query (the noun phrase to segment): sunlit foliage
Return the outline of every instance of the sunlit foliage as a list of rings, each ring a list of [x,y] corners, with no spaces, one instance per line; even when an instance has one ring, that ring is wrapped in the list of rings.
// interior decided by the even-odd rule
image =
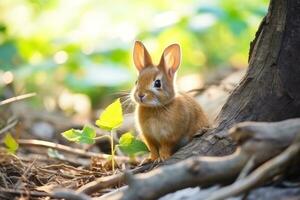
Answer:
[[[31,91],[37,92],[42,98],[41,102],[50,109],[57,107],[64,108],[59,102],[63,101],[59,95],[78,93],[85,95],[80,99],[91,99],[93,104],[98,102],[100,96],[120,89],[129,88],[134,81],[135,76],[131,56],[133,42],[137,39],[142,40],[154,56],[154,61],[158,62],[163,47],[174,42],[180,43],[183,50],[183,60],[180,74],[199,72],[212,68],[227,66],[242,67],[246,65],[249,45],[262,18],[266,12],[268,2],[264,0],[201,0],[197,1],[187,0],[150,0],[146,1],[134,0],[109,0],[0,0],[0,81],[1,87],[14,81],[14,86],[19,93]]]

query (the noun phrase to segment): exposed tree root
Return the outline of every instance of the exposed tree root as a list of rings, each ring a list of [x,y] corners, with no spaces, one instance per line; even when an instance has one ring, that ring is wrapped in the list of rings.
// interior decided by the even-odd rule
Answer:
[[[240,180],[229,186],[223,188],[207,198],[207,200],[221,200],[244,193],[250,190],[255,187],[259,186],[266,181],[271,179],[275,176],[283,171],[287,166],[292,159],[299,155],[300,149],[300,141],[292,145],[278,156],[272,159],[261,166],[252,173],[247,177]]]
[[[88,196],[84,194],[80,194],[74,193],[76,192],[72,190],[68,190],[64,189],[65,190],[60,190],[53,193],[53,197],[66,200],[90,200],[92,199]]]
[[[125,173],[118,173],[120,174],[115,174],[110,176],[98,178],[98,179],[83,186],[78,189],[77,192],[80,193],[91,194],[98,191],[102,189],[114,187],[124,184],[125,178]],[[151,163],[150,163],[134,169],[129,172],[133,174],[140,173],[149,169],[153,166]]]
[[[173,165],[161,167],[150,172],[133,176],[126,176],[126,180],[129,186],[128,188],[122,191],[115,193],[106,199],[124,199],[133,200],[138,199],[143,200],[156,199],[168,193],[188,187],[201,186],[209,186],[215,184],[222,184],[231,182],[237,178],[249,159],[254,158],[254,166],[257,167],[279,154],[285,149],[292,144],[295,139],[300,133],[300,119],[293,119],[280,122],[269,123],[251,122],[240,123],[230,131],[230,136],[237,142],[240,147],[233,155],[222,157],[194,157]],[[278,162],[276,158],[275,163],[279,162],[280,167],[282,163],[286,163],[290,159],[280,157]],[[293,145],[292,150],[292,155],[298,152]],[[269,173],[268,178],[273,176]],[[240,179],[243,181],[248,179]]]

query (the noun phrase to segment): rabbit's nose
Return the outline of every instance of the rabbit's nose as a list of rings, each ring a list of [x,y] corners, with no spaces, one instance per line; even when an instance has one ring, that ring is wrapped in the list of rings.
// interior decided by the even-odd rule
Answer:
[[[145,94],[138,94],[139,97],[141,101],[142,101],[145,96]]]

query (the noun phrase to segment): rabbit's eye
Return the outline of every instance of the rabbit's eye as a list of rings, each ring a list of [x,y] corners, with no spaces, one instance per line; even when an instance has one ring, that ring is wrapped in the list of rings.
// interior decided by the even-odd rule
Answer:
[[[159,80],[155,80],[154,85],[155,88],[160,88],[161,86],[161,81]]]
[[[136,85],[138,81],[135,81],[135,85]]]

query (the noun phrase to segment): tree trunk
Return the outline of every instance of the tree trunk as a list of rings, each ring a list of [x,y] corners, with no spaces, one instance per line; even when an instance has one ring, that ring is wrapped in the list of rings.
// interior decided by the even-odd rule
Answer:
[[[264,121],[268,122],[279,121],[290,118],[300,117],[300,0],[271,0],[267,16],[263,20],[250,47],[248,71],[237,88],[232,92],[217,118],[217,126],[200,137],[196,137],[189,144],[182,148],[163,164],[171,164],[195,155],[216,156],[232,155],[221,158],[196,156],[171,166],[165,166],[147,173],[133,176],[129,173],[124,177],[130,186],[110,194],[106,199],[155,199],[166,194],[186,187],[205,186],[212,184],[219,184],[231,176],[231,182],[239,174],[242,178],[231,185],[220,190],[218,194],[212,195],[212,199],[225,199],[219,197],[227,197],[241,194],[261,185],[281,173],[287,175],[281,169],[287,169],[291,172],[298,172],[300,147],[299,128],[299,119],[295,119],[277,123],[242,123],[235,127],[231,132],[232,139],[226,133],[234,124],[244,121]],[[261,199],[260,197],[270,196],[267,189],[263,189],[262,195],[253,193],[250,199]],[[287,190],[283,189],[275,195],[281,199],[285,199]],[[235,146],[233,139],[237,142],[240,148],[233,154]],[[298,196],[300,190],[298,189],[293,192]],[[248,175],[252,168],[256,170]],[[196,199],[196,194],[190,199]],[[245,170],[248,163],[250,168]],[[282,152],[277,156],[272,155]]]
[[[280,121],[285,119],[299,117],[300,115],[300,22],[300,0],[272,0],[267,15],[262,22],[254,40],[251,45],[249,59],[249,67],[246,75],[243,79],[239,87],[235,89],[224,106],[218,118],[220,124],[218,128],[221,129],[230,126],[234,123],[247,120],[256,121]]]
[[[236,123],[244,121],[278,121],[290,118],[300,117],[300,0],[271,0],[268,12],[259,27],[254,40],[250,45],[249,62],[249,66],[246,74],[236,89],[232,92],[217,118],[216,122],[217,127],[198,138],[194,138],[192,142],[177,152],[166,164],[173,163],[193,155],[214,155],[218,156],[225,155],[232,153],[235,147],[230,138],[224,136],[225,131]]]

